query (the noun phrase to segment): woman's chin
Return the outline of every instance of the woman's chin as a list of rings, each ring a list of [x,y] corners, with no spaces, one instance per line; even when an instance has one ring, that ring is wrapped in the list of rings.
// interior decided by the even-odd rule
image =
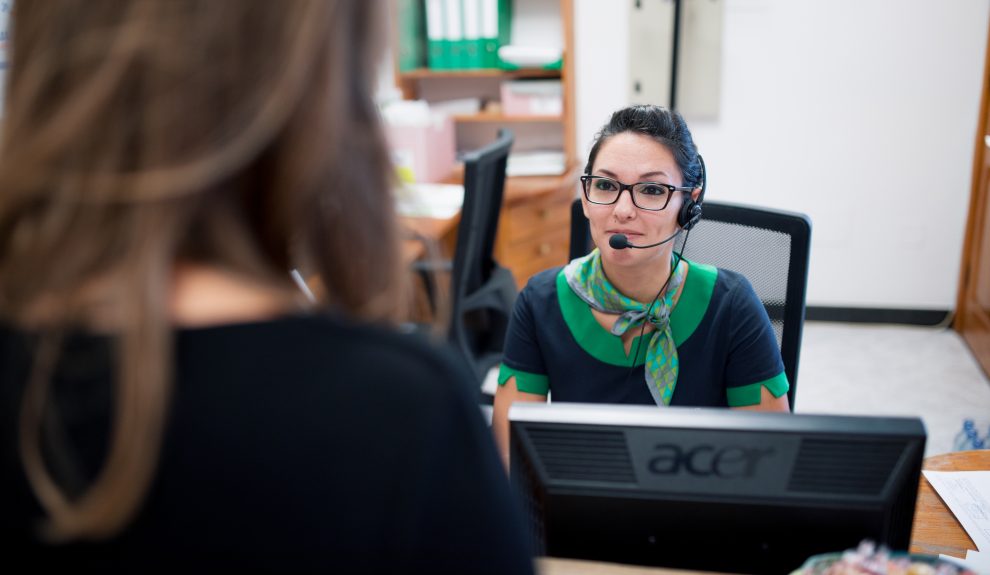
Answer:
[[[641,259],[633,248],[616,249],[606,246],[602,253],[602,258],[610,264],[619,266],[628,265],[634,265]]]
[[[660,254],[658,248],[642,249],[627,248],[623,249],[614,249],[607,245],[601,252],[602,259],[606,266],[614,270],[624,268],[641,268],[645,266],[662,266],[663,259]]]

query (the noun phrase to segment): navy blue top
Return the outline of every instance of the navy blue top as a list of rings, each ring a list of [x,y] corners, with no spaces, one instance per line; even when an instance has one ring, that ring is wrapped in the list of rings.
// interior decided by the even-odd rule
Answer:
[[[518,390],[542,395],[550,391],[553,401],[607,403],[654,404],[644,376],[644,364],[649,335],[634,339],[628,356],[619,337],[611,334],[593,316],[589,307],[568,286],[560,267],[541,272],[531,279],[517,299],[508,330],[499,384],[514,376]],[[787,392],[788,384],[776,339],[766,311],[746,278],[735,272],[690,262],[690,268],[681,294],[671,314],[671,329],[678,352],[679,376],[670,405],[689,406],[746,406],[760,403],[761,387],[767,387],[776,398]]]
[[[416,339],[331,316],[316,315],[175,331],[173,392],[154,482],[133,522],[120,534],[105,540],[58,545],[39,539],[37,527],[44,514],[28,484],[19,452],[19,424],[25,385],[35,365],[34,337],[0,322],[0,533],[4,562],[31,566],[37,572],[162,573],[533,573],[533,566],[515,500],[469,385],[470,373],[452,357]],[[45,436],[46,461],[59,484],[74,493],[91,482],[106,455],[113,391],[115,342],[108,337],[80,334],[65,340],[49,391],[52,428]]]

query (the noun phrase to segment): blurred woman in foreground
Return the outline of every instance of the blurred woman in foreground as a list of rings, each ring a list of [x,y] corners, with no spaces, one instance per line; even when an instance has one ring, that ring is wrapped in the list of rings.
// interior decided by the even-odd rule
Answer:
[[[374,324],[396,319],[403,288],[391,191],[392,173],[371,93],[380,55],[382,3],[357,0],[32,0],[16,2],[12,16],[11,64],[0,154],[0,411],[0,531],[7,563],[29,557],[35,566],[99,566],[128,571],[201,570],[529,572],[532,568],[490,437],[462,382],[471,377],[445,355]],[[308,311],[288,272],[304,261],[326,287],[325,309]]]

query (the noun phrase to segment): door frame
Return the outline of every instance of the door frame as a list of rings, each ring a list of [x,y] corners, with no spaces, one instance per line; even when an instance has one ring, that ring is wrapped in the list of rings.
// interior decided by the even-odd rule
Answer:
[[[990,239],[984,238],[983,234],[990,234],[990,221],[987,221],[990,181],[990,174],[984,177],[985,172],[990,172],[987,155],[990,150],[990,82],[990,34],[988,34],[980,108],[974,148],[970,198],[962,253],[956,309],[953,328],[961,334],[986,374],[990,377],[990,317],[978,306],[975,297],[970,298],[980,274],[980,266],[990,266],[990,254],[979,253],[985,246],[990,245]]]

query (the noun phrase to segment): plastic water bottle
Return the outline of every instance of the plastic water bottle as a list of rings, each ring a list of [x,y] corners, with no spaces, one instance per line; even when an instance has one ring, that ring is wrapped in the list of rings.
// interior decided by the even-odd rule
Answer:
[[[966,418],[963,422],[962,428],[955,437],[953,444],[953,451],[961,451],[968,450],[973,448],[974,440],[979,439],[973,419]]]
[[[987,435],[980,435],[979,430],[984,428],[985,422],[978,419],[974,428],[972,444],[965,449],[990,449],[990,427],[987,428]]]

